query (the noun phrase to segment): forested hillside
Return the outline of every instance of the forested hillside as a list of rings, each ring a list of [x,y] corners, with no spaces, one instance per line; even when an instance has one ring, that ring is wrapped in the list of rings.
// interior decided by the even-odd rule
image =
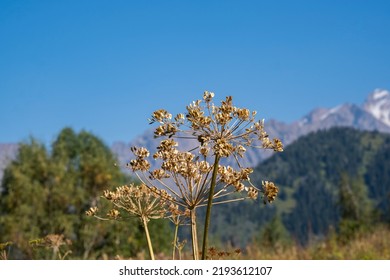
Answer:
[[[219,210],[215,211],[214,234],[227,242],[243,246],[260,236],[263,227],[275,219],[281,219],[284,227],[290,234],[292,240],[303,244],[320,239],[326,235],[330,229],[338,229],[343,219],[351,219],[363,223],[369,223],[378,220],[386,221],[390,215],[389,209],[390,193],[390,135],[376,132],[367,132],[359,131],[349,128],[334,128],[313,133],[299,139],[287,147],[283,153],[276,154],[256,167],[252,181],[257,185],[261,186],[261,180],[272,180],[279,186],[279,195],[277,200],[271,205],[264,206],[250,202],[219,206]]]
[[[336,232],[341,237],[348,238],[355,232],[369,228],[376,223],[388,223],[390,214],[390,135],[376,132],[365,132],[347,128],[334,128],[316,132],[299,139],[287,147],[284,152],[275,155],[258,165],[252,175],[252,183],[260,187],[262,180],[273,180],[279,187],[278,197],[273,204],[263,205],[261,201],[250,201],[217,205],[213,208],[211,245],[221,248],[231,246],[235,248],[260,248],[274,243],[307,245],[315,243]],[[2,184],[3,191],[0,197],[0,223],[1,243],[12,242],[9,258],[51,258],[55,248],[42,246],[40,242],[47,242],[46,238],[61,237],[62,254],[69,253],[68,258],[112,258],[117,255],[132,257],[144,251],[146,244],[141,233],[142,229],[136,220],[125,223],[100,222],[85,216],[85,210],[97,203],[103,189],[115,187],[130,180],[115,165],[115,159],[106,146],[97,137],[85,132],[76,133],[70,129],[63,129],[49,150],[34,139],[21,145],[17,158],[7,167]],[[160,252],[170,244],[171,238],[168,221],[151,222],[153,238]],[[188,239],[184,231],[179,240]],[[204,214],[200,208],[199,214],[201,221]]]

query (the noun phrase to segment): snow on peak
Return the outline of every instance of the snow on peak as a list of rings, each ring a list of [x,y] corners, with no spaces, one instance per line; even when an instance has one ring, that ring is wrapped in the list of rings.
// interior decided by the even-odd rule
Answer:
[[[390,93],[388,90],[380,89],[375,89],[373,93],[369,96],[365,104],[364,105],[364,109],[368,112],[372,114],[373,116],[387,125],[390,126]]]
[[[380,89],[375,89],[373,93],[372,94],[372,99],[375,100],[382,99],[380,98],[386,97],[390,95],[390,92],[386,90]]]
[[[338,105],[340,106],[337,106],[329,110],[320,117],[320,120],[324,120],[325,119],[330,115],[335,113],[341,109],[342,105]]]

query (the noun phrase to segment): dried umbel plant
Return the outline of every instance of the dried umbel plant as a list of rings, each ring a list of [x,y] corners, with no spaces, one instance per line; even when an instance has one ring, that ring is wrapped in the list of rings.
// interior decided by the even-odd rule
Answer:
[[[190,211],[188,209],[184,212],[180,210],[177,204],[171,203],[168,209],[171,214],[168,217],[173,224],[175,225],[174,236],[172,244],[173,245],[172,256],[172,260],[174,260],[176,255],[176,249],[178,250],[179,254],[179,259],[181,259],[181,253],[186,243],[186,239],[181,242],[180,243],[178,236],[178,231],[180,226],[187,225],[189,224]]]
[[[4,243],[0,243],[0,260],[8,260],[8,252],[10,248],[10,246],[14,243],[10,242],[6,242]]]
[[[32,240],[29,242],[31,246],[36,247],[43,247],[47,248],[52,249],[52,259],[57,259],[57,255],[60,260],[64,260],[66,256],[72,252],[71,250],[66,251],[64,254],[61,254],[60,248],[63,246],[68,246],[72,244],[71,240],[68,239],[63,236],[65,235],[59,234],[49,234],[44,237],[40,239]]]
[[[214,93],[206,91],[203,96],[203,100],[196,100],[186,107],[187,112],[178,114],[174,117],[170,113],[163,109],[155,111],[150,118],[150,124],[159,123],[154,132],[154,136],[163,138],[153,156],[154,160],[159,160],[161,164],[160,168],[153,170],[149,161],[150,153],[145,147],[132,147],[131,150],[135,157],[128,165],[131,169],[146,186],[155,193],[161,195],[160,187],[167,192],[163,195],[169,195],[171,203],[177,205],[182,212],[189,211],[191,223],[193,257],[197,260],[199,255],[196,222],[196,209],[203,206],[207,206],[204,228],[202,251],[202,259],[206,259],[208,232],[212,205],[246,199],[257,199],[260,193],[264,202],[273,202],[279,189],[271,182],[264,182],[261,187],[254,186],[251,182],[249,175],[253,172],[252,168],[241,167],[240,158],[244,157],[248,147],[271,149],[277,152],[283,151],[282,142],[276,138],[271,140],[264,129],[264,120],[256,121],[256,111],[251,111],[245,108],[240,108],[233,106],[232,96],[228,96],[218,107],[213,102]],[[179,142],[174,139],[183,141],[194,138],[198,144],[189,151],[182,151],[178,148]],[[220,159],[231,157],[236,160],[238,168],[220,164]],[[234,193],[241,193],[242,197],[236,198],[230,197]]]
[[[146,187],[143,183],[139,186],[132,184],[118,187],[113,191],[105,190],[102,196],[107,200],[112,203],[113,208],[106,213],[107,218],[104,218],[97,215],[98,211],[97,207],[90,208],[86,213],[89,216],[93,216],[101,220],[121,220],[130,217],[138,217],[143,225],[151,259],[154,259],[154,255],[153,248],[148,228],[148,222],[152,219],[157,219],[165,217],[169,212],[168,208],[169,204],[172,199],[170,195],[164,190],[153,189]]]

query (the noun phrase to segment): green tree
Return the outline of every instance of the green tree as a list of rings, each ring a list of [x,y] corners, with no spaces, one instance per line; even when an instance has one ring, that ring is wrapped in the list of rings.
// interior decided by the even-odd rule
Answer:
[[[375,215],[374,214],[372,201],[369,199],[368,195],[367,188],[362,177],[358,176],[352,179],[344,172],[340,177],[339,199],[339,203],[341,214],[341,219],[339,223],[339,238],[342,242],[346,242],[351,238],[364,231],[368,230],[371,224],[373,224]]]
[[[369,190],[370,196],[375,202],[375,207],[380,213],[382,220],[390,223],[390,157],[390,137],[387,136],[381,148],[375,155],[372,161],[368,167],[368,171],[365,177]]]
[[[291,244],[291,238],[287,230],[283,224],[281,217],[279,215],[275,215],[261,230],[259,236],[256,237],[255,242],[260,248],[260,250],[264,249],[269,250],[274,250],[285,247]]]
[[[5,171],[2,186],[3,192],[0,198],[0,205],[1,213],[0,220],[1,224],[0,229],[0,235],[3,241],[11,241],[19,246],[25,253],[30,254],[30,247],[28,243],[32,238],[37,238],[42,234],[42,230],[47,222],[46,215],[45,204],[47,191],[46,186],[49,177],[48,162],[48,155],[44,146],[31,139],[29,144],[21,144],[19,150],[18,158],[8,166]]]
[[[72,241],[70,258],[81,259],[111,257],[116,255],[133,256],[137,254],[143,246],[143,240],[139,240],[140,230],[137,220],[130,220],[126,223],[100,223],[86,216],[85,211],[96,204],[104,189],[121,185],[128,182],[129,178],[125,176],[115,164],[116,160],[107,146],[97,137],[85,131],[76,134],[71,128],[66,128],[61,131],[48,152],[44,145],[33,139],[26,143],[20,144],[18,156],[5,170],[2,186],[3,192],[0,197],[0,242],[12,241],[14,245],[12,258],[52,258],[52,252],[37,255],[29,242],[51,234],[63,235],[66,239]],[[169,243],[168,238],[159,238]],[[159,229],[167,226],[163,223]],[[164,244],[159,249],[164,250]]]

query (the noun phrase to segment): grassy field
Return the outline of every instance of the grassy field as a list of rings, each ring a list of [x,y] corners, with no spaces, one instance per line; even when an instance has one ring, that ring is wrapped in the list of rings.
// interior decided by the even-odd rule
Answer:
[[[216,260],[220,259],[225,260],[231,259],[236,260],[390,260],[390,226],[386,225],[379,225],[369,232],[359,235],[347,242],[341,242],[335,233],[323,241],[317,242],[306,247],[296,246],[298,245],[281,246],[277,244],[271,247],[261,247],[253,245],[249,246],[243,250],[235,248],[229,248],[223,249],[210,247],[208,254],[209,258]],[[148,259],[147,251],[139,253],[136,257],[131,259]],[[129,259],[129,258],[121,256],[110,257],[104,254],[100,259]],[[156,253],[156,259],[172,259],[167,254]],[[192,257],[188,252],[188,247],[182,254],[181,259],[192,259]],[[0,253],[0,259],[7,259],[5,250]]]
[[[369,232],[359,235],[347,242],[340,241],[337,235],[331,235],[325,240],[316,242],[306,247],[296,245],[282,246],[277,244],[271,247],[261,247],[253,245],[249,246],[243,250],[235,248],[210,248],[208,254],[209,258],[216,260],[390,260],[390,227],[385,225],[379,225]],[[182,259],[193,259],[186,249],[182,255]],[[167,256],[163,254],[157,254],[155,259],[171,259],[171,256]],[[135,259],[143,259],[147,258],[147,253],[140,253]],[[117,256],[117,259],[126,259],[122,257]]]
[[[381,225],[369,232],[357,236],[346,243],[339,241],[336,235],[331,236],[327,239],[321,242],[316,243],[304,248],[297,246],[281,247],[277,245],[273,248],[268,248],[248,247],[245,254],[239,257],[242,259],[258,259],[281,260],[379,260],[381,259],[390,260],[390,230],[389,226]]]

